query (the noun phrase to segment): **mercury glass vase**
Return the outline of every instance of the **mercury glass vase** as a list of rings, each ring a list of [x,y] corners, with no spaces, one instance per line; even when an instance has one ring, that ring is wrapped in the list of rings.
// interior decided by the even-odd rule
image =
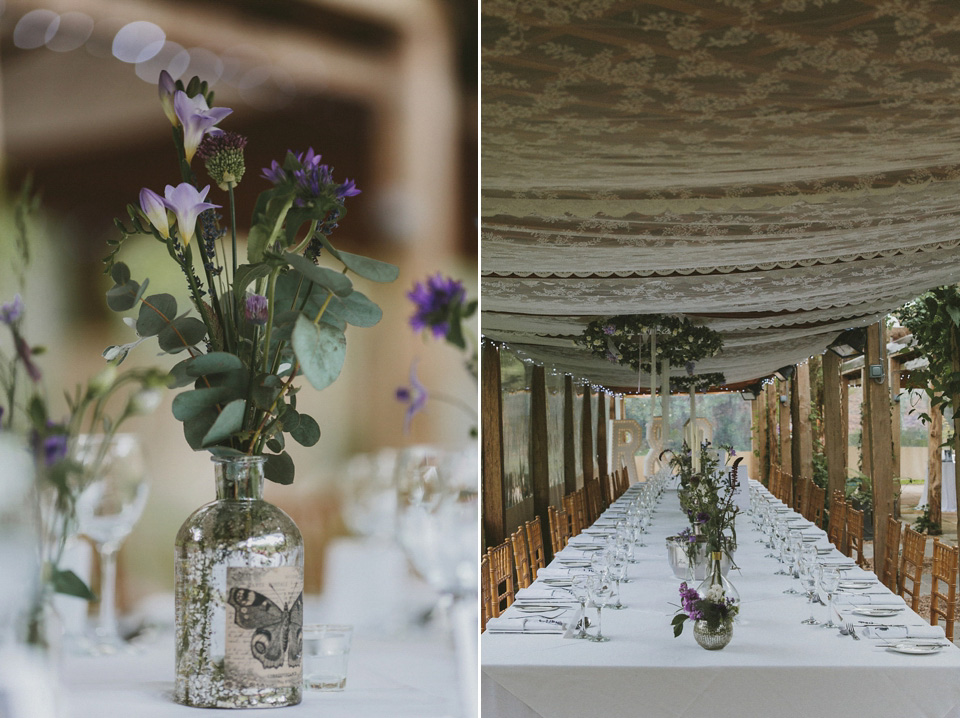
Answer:
[[[299,529],[286,513],[262,499],[265,457],[247,456],[215,459],[216,500],[193,512],[177,533],[175,554],[176,644],[175,701],[191,707],[256,708],[289,706],[300,702],[302,689],[303,543]]]
[[[707,621],[703,620],[695,620],[693,630],[695,639],[700,646],[707,650],[719,650],[728,645],[732,638],[733,628],[733,621],[729,620],[721,623],[714,629],[708,627]]]

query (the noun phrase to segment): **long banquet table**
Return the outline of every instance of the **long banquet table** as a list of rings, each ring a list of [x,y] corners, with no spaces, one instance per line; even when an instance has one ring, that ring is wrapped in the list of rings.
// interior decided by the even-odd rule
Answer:
[[[665,491],[645,537],[646,547],[635,550],[639,562],[629,566],[628,576],[633,581],[620,587],[625,610],[603,609],[602,625],[609,642],[599,643],[553,635],[517,634],[485,632],[481,639],[481,708],[484,718],[574,718],[618,716],[739,718],[761,716],[817,718],[863,716],[960,718],[960,651],[952,644],[936,655],[905,655],[890,651],[867,637],[857,641],[834,630],[800,624],[811,612],[804,596],[784,594],[786,588],[800,588],[797,580],[774,574],[780,565],[757,540],[761,536],[747,517],[738,517],[737,570],[728,575],[743,599],[731,643],[721,651],[705,651],[695,643],[689,622],[682,635],[674,639],[670,622],[679,605],[678,584],[667,562],[665,539],[686,526],[675,491]],[[923,620],[907,608],[894,619],[868,619],[893,624],[925,624]],[[576,540],[559,555],[576,556]],[[514,605],[502,617],[522,616]],[[817,605],[816,617],[826,619],[826,609]],[[826,535],[818,536],[817,546],[828,546]],[[594,539],[589,528],[580,540]],[[594,621],[595,611],[589,607],[586,614]],[[859,574],[860,568],[846,573],[847,577]],[[544,588],[538,580],[531,589]],[[597,521],[609,523],[609,514]],[[549,568],[559,568],[556,558]]]

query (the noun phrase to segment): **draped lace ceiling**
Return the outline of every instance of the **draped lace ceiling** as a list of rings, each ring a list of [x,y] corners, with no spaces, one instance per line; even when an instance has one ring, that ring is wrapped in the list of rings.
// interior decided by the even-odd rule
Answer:
[[[537,360],[611,388],[637,386],[632,370],[593,358],[572,340],[595,317],[633,313],[682,313],[723,333],[724,353],[697,366],[697,372],[723,371],[729,384],[754,379],[818,353],[845,328],[866,325],[929,288],[960,281],[960,4],[955,0],[694,0],[652,3],[621,0],[482,0],[482,329],[487,338],[505,341]]]

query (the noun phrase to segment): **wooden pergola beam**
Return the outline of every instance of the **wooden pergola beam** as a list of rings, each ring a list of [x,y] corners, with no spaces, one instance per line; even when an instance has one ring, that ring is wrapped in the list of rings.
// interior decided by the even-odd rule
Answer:
[[[609,473],[607,447],[607,434],[608,412],[606,403],[607,396],[604,392],[598,392],[598,399],[597,422],[597,440],[596,453],[599,478],[603,480],[607,477]]]
[[[581,421],[582,430],[581,434],[582,448],[581,456],[583,465],[582,468],[583,479],[584,483],[594,478],[593,468],[594,460],[593,433],[591,405],[591,390],[589,385],[584,387]]]
[[[864,423],[865,431],[869,426],[869,443],[863,445],[869,449],[864,453],[870,457],[874,504],[874,556],[885,556],[887,517],[892,515],[894,498],[891,456],[892,446],[889,385],[886,371],[880,380],[864,377],[864,393],[868,410],[867,419]],[[886,366],[880,351],[883,346],[884,324],[880,322],[868,328],[865,360],[867,371],[870,365]]]
[[[845,439],[846,433],[843,429],[844,413],[842,409],[843,393],[841,389],[840,357],[828,349],[823,356],[822,364],[824,388],[823,410],[824,432],[824,451],[827,464],[828,475],[827,500],[832,501],[834,491],[844,491],[846,476],[846,456],[847,448]]]
[[[481,349],[481,428],[483,495],[483,532],[486,546],[498,545],[506,539],[506,499],[503,473],[502,398],[500,346],[493,342],[484,342]]]
[[[572,376],[566,374],[564,382],[564,410],[563,417],[564,435],[563,440],[564,458],[563,462],[564,470],[564,494],[574,493],[577,489],[577,477],[575,435],[574,419],[575,415],[574,409],[575,393]]]
[[[546,383],[544,366],[534,366],[532,371],[530,412],[531,421],[530,452],[530,471],[533,495],[533,507],[534,515],[540,517],[541,527],[549,527],[548,510],[550,503],[550,489]],[[549,552],[550,548],[545,545],[544,549]],[[548,555],[547,560],[552,560],[552,556]]]
[[[795,483],[794,490],[802,479],[812,479],[813,472],[812,461],[812,428],[810,422],[810,407],[811,399],[809,362],[797,366],[791,385],[792,451],[792,464]]]

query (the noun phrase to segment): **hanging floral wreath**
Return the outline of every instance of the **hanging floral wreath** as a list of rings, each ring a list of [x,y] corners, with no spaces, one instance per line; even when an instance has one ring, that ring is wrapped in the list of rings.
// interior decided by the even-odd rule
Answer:
[[[714,386],[719,386],[726,382],[724,373],[705,373],[703,374],[696,374],[691,376],[671,377],[670,381],[671,389],[680,392],[688,392],[692,385],[696,391],[705,391]]]
[[[718,355],[723,345],[722,337],[716,332],[706,327],[693,324],[690,320],[682,316],[659,314],[641,315],[619,315],[592,321],[576,341],[597,357],[642,371],[650,372],[650,353],[646,344],[641,358],[639,344],[656,329],[657,336],[657,356],[660,361],[667,359],[672,367]]]

